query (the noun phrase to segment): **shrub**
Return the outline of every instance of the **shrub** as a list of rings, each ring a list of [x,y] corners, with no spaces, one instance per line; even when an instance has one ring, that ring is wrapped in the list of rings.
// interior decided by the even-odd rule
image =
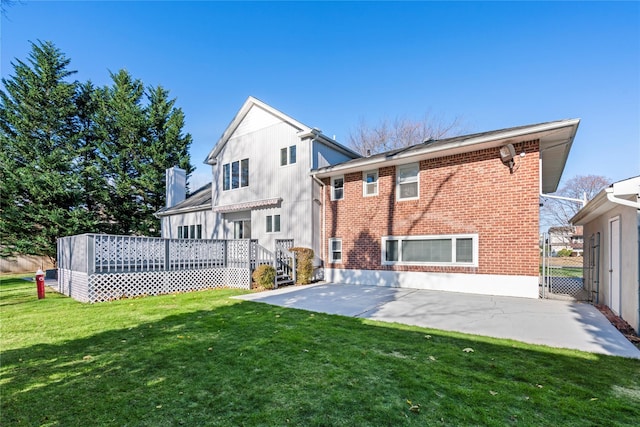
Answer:
[[[297,276],[297,283],[302,284],[310,284],[313,274],[313,267],[314,251],[309,248],[299,247],[295,247],[290,249],[290,251],[295,253],[297,264],[296,272]]]
[[[560,257],[569,257],[572,255],[573,251],[570,249],[562,249],[557,252],[557,256]]]
[[[253,280],[258,284],[266,289],[271,289],[274,287],[274,283],[276,275],[276,271],[274,267],[270,265],[259,265],[254,271],[252,275]]]

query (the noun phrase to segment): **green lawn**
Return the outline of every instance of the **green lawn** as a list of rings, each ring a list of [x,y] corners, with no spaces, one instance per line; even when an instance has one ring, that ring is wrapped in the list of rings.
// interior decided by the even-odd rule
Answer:
[[[201,426],[276,425],[280,426],[525,425],[637,425],[640,415],[640,361],[541,347],[514,342],[301,311],[229,299],[242,291],[222,290],[128,300],[90,305],[79,303],[48,290],[45,300],[37,300],[35,284],[16,279],[0,281],[1,358],[0,362],[1,426]]]

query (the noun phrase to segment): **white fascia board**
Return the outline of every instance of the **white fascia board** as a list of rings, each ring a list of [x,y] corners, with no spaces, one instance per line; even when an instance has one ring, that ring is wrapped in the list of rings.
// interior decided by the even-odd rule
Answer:
[[[509,143],[516,139],[521,139],[526,136],[531,139],[540,139],[552,132],[565,128],[574,128],[565,144],[572,142],[580,119],[572,119],[536,125],[522,129],[517,129],[497,134],[479,136],[454,142],[450,144],[435,146],[428,145],[421,149],[398,153],[390,157],[377,156],[368,160],[359,161],[347,164],[340,164],[319,169],[311,173],[319,178],[325,178],[334,175],[347,173],[376,168],[380,166],[392,166],[410,161],[422,160],[473,151],[496,147]]]
[[[593,198],[568,221],[574,225],[583,225],[591,221],[598,216],[611,208],[610,202],[607,199],[606,190],[602,190]]]
[[[192,212],[211,210],[212,206],[210,202],[208,204],[178,209],[171,209],[173,210],[157,213],[155,215],[156,217],[160,217],[176,215]]]
[[[257,106],[263,109],[269,113],[290,124],[301,131],[305,131],[309,132],[311,129],[307,126],[256,98],[249,96],[238,112],[234,117],[224,132],[208,155],[204,162],[205,164],[214,165],[216,161],[216,157],[225,145],[231,136],[253,106]]]
[[[640,195],[640,176],[636,177],[614,183],[612,186],[613,188],[612,192],[615,197],[622,197],[630,195]]]

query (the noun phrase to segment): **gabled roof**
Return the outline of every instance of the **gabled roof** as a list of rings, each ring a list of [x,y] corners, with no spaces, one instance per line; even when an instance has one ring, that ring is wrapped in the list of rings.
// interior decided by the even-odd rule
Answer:
[[[345,162],[317,169],[311,173],[319,178],[324,178],[341,174],[377,168],[383,166],[390,166],[415,161],[441,157],[496,147],[500,147],[507,144],[540,139],[540,153],[542,160],[542,191],[547,194],[556,191],[561,176],[580,121],[580,119],[567,119],[555,121],[509,128],[448,138],[440,140],[428,140],[415,145]]]
[[[595,196],[569,220],[571,224],[585,224],[591,221],[600,215],[620,204],[631,208],[640,209],[640,175],[639,176],[616,182],[601,191]]]
[[[164,208],[155,213],[155,216],[159,217],[185,213],[190,212],[206,210],[210,210],[212,207],[212,184],[208,183],[195,191],[186,198],[186,199],[172,207],[168,208]]]
[[[204,162],[206,164],[215,165],[217,156],[253,107],[257,107],[262,109],[267,112],[298,130],[298,135],[301,139],[306,138],[312,138],[320,142],[346,154],[351,157],[359,157],[359,154],[321,133],[319,129],[310,127],[304,124],[263,102],[251,96],[249,96],[233,119],[208,155]]]

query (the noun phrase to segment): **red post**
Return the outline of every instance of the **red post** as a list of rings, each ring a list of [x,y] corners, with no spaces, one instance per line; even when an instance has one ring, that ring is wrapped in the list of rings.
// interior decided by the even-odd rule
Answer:
[[[44,299],[45,297],[45,274],[40,268],[36,273],[36,279],[37,289],[38,299]]]

